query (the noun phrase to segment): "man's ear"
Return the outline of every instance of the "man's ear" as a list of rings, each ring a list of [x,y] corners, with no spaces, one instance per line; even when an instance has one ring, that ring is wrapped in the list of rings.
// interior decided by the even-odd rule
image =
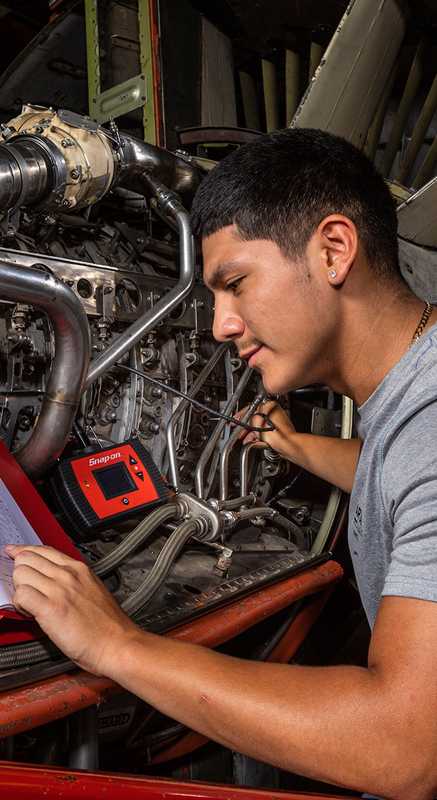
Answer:
[[[332,214],[323,219],[317,229],[318,242],[320,250],[322,268],[329,283],[334,286],[340,286],[346,279],[355,261],[358,249],[358,234],[355,224],[346,216],[339,214]]]

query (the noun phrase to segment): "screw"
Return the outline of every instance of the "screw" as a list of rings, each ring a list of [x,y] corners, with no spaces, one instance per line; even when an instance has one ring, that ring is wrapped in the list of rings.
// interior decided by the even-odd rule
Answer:
[[[70,174],[71,178],[75,179],[75,180],[80,178],[80,173],[79,169],[75,168],[70,171]]]

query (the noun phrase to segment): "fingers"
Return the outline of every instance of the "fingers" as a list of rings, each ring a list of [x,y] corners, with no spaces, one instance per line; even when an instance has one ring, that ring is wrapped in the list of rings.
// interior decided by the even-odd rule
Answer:
[[[276,400],[269,400],[259,406],[257,410],[247,422],[250,425],[254,427],[261,428],[266,427],[268,433],[269,427],[269,421],[266,420],[279,405]],[[247,444],[260,439],[259,434],[262,432],[255,431],[247,433],[245,429],[242,429],[239,438],[245,444]],[[237,419],[241,420],[249,409],[249,405],[238,411],[234,416]]]
[[[16,589],[22,586],[31,586],[37,590],[46,597],[50,596],[51,592],[56,585],[54,579],[39,571],[31,566],[24,564],[20,564],[14,568],[13,579],[14,585]]]
[[[68,557],[63,557],[61,553],[51,548],[41,547],[19,547],[14,557],[15,563],[13,575],[13,580],[16,587],[22,584],[28,584],[33,586],[46,596],[50,596],[55,586],[64,583],[70,584],[78,563]]]
[[[33,616],[37,618],[45,612],[47,607],[47,598],[40,591],[33,587],[28,585],[20,585],[16,590],[13,597],[13,603],[17,611],[27,616]]]
[[[81,593],[84,574],[88,569],[84,563],[70,558],[50,547],[18,546],[8,546],[7,551],[15,562],[13,577],[15,589],[14,604],[18,610],[30,613],[37,618],[53,603],[58,604],[63,597],[70,598],[76,593]],[[47,605],[43,607],[43,600]]]
[[[54,548],[46,546],[38,546],[6,545],[4,550],[12,559],[16,560],[18,556],[20,556],[25,553],[37,555],[54,564],[61,566],[70,566],[78,563],[76,560],[62,553]]]

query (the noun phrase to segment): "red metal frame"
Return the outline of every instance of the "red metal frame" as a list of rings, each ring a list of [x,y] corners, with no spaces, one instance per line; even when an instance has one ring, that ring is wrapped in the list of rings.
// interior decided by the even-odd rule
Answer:
[[[268,657],[267,661],[277,663],[288,663],[296,653],[312,626],[318,618],[331,594],[333,586],[317,595],[295,618],[288,629]],[[194,731],[189,730],[177,740],[163,746],[151,759],[152,764],[164,763],[187,755],[194,752],[209,741],[205,736]]]
[[[344,796],[307,793],[272,792],[221,785],[181,782],[132,776],[123,776],[107,773],[89,773],[51,768],[20,765],[6,762],[0,765],[0,785],[2,797],[6,800],[31,800],[42,797],[48,800],[82,800],[86,798],[94,800],[146,800],[214,800],[345,800]],[[349,800],[359,800],[358,794]]]
[[[250,800],[341,800],[335,795],[270,792],[224,786],[177,782],[103,773],[98,774],[4,762],[0,764],[0,792],[2,797],[18,800],[30,800],[41,797],[71,800],[86,798],[109,800],[144,798],[149,800]],[[270,660],[288,661],[296,650],[323,608],[334,586],[343,577],[343,570],[336,562],[330,561],[257,592],[168,633],[172,637],[213,647],[221,644],[302,598],[315,594],[315,598],[300,612],[270,656]],[[13,735],[66,716],[76,711],[102,702],[109,694],[120,691],[120,687],[107,679],[79,671],[70,675],[63,675],[16,690],[0,694],[0,737]],[[196,732],[189,732],[180,740],[157,756],[156,762],[165,761],[194,751],[207,740]]]
[[[243,598],[229,606],[208,614],[168,633],[170,637],[211,647],[220,645],[264,619],[285,608],[297,600],[316,593],[331,586],[340,580],[343,574],[342,568],[335,561],[329,561]],[[110,694],[121,690],[118,685],[106,678],[92,675],[83,671],[62,675],[21,688],[0,694],[0,738],[30,730],[38,726],[64,717],[89,706],[99,704]]]

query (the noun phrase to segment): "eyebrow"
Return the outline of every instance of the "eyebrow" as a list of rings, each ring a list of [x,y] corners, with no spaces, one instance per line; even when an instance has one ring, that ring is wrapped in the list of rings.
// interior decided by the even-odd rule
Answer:
[[[224,282],[229,273],[238,268],[241,268],[242,265],[238,262],[234,261],[230,261],[221,263],[215,268],[212,274],[207,281],[204,276],[204,282],[207,287],[212,290],[216,289],[221,286]]]

